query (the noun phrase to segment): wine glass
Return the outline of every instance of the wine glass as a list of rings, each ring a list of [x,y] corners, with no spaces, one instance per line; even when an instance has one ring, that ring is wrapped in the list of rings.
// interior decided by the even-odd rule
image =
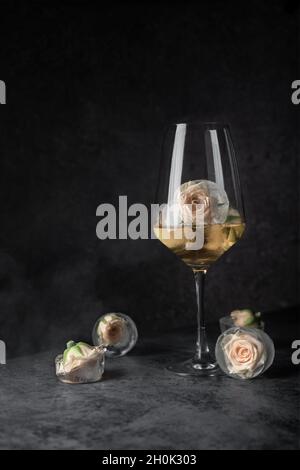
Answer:
[[[236,157],[229,127],[222,123],[185,122],[172,125],[167,131],[164,140],[156,202],[159,206],[153,228],[155,236],[193,270],[196,290],[198,330],[195,355],[192,359],[171,365],[168,369],[181,375],[214,375],[217,366],[210,351],[206,333],[203,296],[206,270],[242,237],[245,229],[245,218]]]

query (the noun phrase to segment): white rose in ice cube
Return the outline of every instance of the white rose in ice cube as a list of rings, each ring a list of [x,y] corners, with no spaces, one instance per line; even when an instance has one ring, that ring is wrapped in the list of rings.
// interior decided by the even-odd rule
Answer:
[[[96,322],[94,326],[92,335],[94,345],[102,345],[106,347],[106,357],[119,357],[126,354],[135,346],[138,336],[137,328],[133,320],[127,315],[117,312],[119,313],[108,313],[101,316]]]
[[[100,346],[95,347],[83,342],[76,343],[73,341],[69,341],[63,354],[59,354],[55,359],[56,374],[59,379],[64,383],[74,384],[96,382],[101,380],[104,369],[104,348]]]
[[[183,223],[187,225],[196,225],[202,222],[205,224],[219,224],[224,223],[227,217],[229,208],[229,203],[227,195],[224,189],[219,186],[214,182],[206,180],[194,180],[182,184],[178,189],[176,193],[175,199],[180,211]]]

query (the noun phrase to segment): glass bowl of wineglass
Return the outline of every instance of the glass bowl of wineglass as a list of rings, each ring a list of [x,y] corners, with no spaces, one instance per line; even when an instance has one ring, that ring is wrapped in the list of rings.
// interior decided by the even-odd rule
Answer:
[[[185,122],[171,125],[165,134],[156,201],[158,209],[153,228],[156,238],[181,259],[193,271],[196,291],[197,311],[197,333],[196,350],[193,358],[170,365],[168,369],[180,375],[214,375],[217,365],[211,353],[207,339],[203,297],[205,276],[208,269],[216,261],[242,237],[245,229],[245,217],[237,161],[229,126],[222,123]]]

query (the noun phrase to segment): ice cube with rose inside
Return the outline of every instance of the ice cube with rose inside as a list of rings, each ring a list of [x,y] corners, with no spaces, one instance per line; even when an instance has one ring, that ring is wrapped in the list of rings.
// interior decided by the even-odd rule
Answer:
[[[190,225],[198,225],[200,221],[204,221],[204,224],[221,224],[225,222],[229,211],[229,203],[227,195],[225,191],[221,186],[214,182],[206,180],[193,180],[185,183],[180,186],[175,193],[176,215],[177,219],[180,215],[183,224]]]

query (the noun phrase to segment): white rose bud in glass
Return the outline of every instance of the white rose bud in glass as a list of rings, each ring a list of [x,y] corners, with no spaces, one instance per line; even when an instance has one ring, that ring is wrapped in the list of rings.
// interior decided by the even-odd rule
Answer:
[[[69,341],[63,354],[58,355],[55,360],[56,374],[59,379],[63,382],[73,384],[97,382],[97,381],[101,380],[104,370],[104,348],[101,346],[91,346],[86,343],[82,342],[75,343],[74,341]]]
[[[264,332],[255,328],[242,328],[234,327],[223,333],[218,339],[215,352],[218,363],[221,369],[228,375],[234,378],[243,379],[251,379],[260,375],[266,371],[272,364],[274,359],[275,353],[274,345],[270,337]]]
[[[135,346],[138,336],[136,325],[130,317],[121,313],[107,313],[100,317],[95,324],[92,336],[94,345],[103,345],[106,349],[106,356],[111,357],[119,357],[126,354]]]
[[[196,222],[203,219],[205,224],[209,224],[224,223],[227,217],[229,208],[229,202],[226,192],[214,182],[206,180],[194,180],[181,185],[177,191],[175,199],[181,213],[181,217],[184,224],[189,225],[195,225]]]

